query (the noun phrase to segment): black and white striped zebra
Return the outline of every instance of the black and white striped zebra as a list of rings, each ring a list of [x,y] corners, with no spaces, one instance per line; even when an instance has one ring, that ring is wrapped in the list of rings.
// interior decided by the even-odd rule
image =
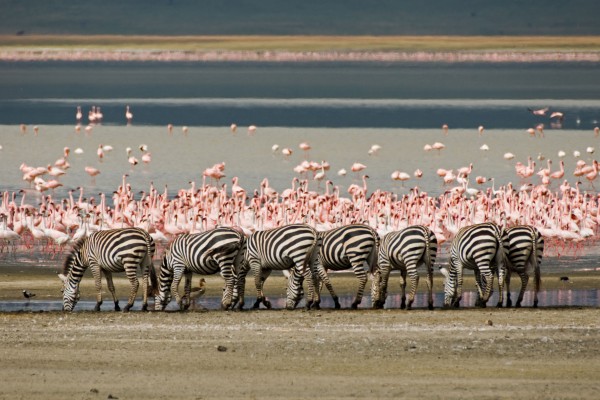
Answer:
[[[94,310],[99,311],[102,301],[101,276],[105,275],[108,287],[112,295],[116,311],[120,310],[111,274],[124,271],[131,284],[131,289],[127,305],[125,306],[124,311],[128,311],[133,306],[139,287],[137,272],[139,266],[143,276],[143,310],[147,310],[148,291],[148,276],[150,276],[153,292],[157,286],[157,280],[152,260],[155,250],[155,243],[149,234],[145,230],[137,228],[124,228],[93,232],[89,237],[81,239],[75,243],[65,261],[62,273],[59,276],[63,282],[63,310],[72,311],[79,298],[79,285],[82,277],[88,267],[91,269],[95,282],[97,302]]]
[[[340,308],[339,300],[328,277],[327,270],[339,271],[348,269],[352,269],[359,282],[356,296],[351,306],[355,310],[361,302],[368,276],[367,272],[371,270],[376,262],[379,237],[376,231],[364,224],[352,224],[318,233],[321,244],[318,256],[314,265],[314,270],[317,274],[319,280],[324,283],[333,298],[336,310]],[[319,309],[320,299],[320,290],[316,290],[313,306]]]
[[[538,304],[538,294],[541,282],[541,276],[540,269],[544,248],[544,240],[541,234],[535,227],[526,225],[520,225],[505,229],[504,245],[508,261],[508,265],[506,277],[507,307],[512,306],[510,291],[510,279],[513,272],[519,275],[521,280],[521,288],[515,306],[520,308],[529,279],[529,274],[533,271],[534,279],[534,296],[533,307],[536,308]]]
[[[271,304],[265,297],[263,291],[264,282],[273,270],[289,270],[290,274],[288,281],[286,308],[294,309],[301,299],[302,293],[302,283],[307,276],[309,292],[306,304],[309,308],[314,295],[314,285],[312,273],[312,267],[318,251],[318,241],[317,232],[310,226],[303,224],[293,224],[267,230],[254,232],[247,239],[247,246],[243,263],[238,275],[233,301],[234,306],[239,300],[239,308],[242,309],[244,305],[245,278],[249,270],[253,270],[257,297],[253,308],[258,308],[262,302],[267,308],[271,308]]]
[[[502,307],[503,297],[503,288],[506,265],[507,261],[503,244],[503,230],[496,224],[492,222],[486,222],[461,228],[451,243],[449,266],[448,270],[440,268],[441,272],[445,275],[445,298],[444,303],[445,307],[453,306],[458,307],[462,296],[463,274],[465,268],[474,270],[476,284],[479,296],[477,304],[484,308],[492,292],[495,268],[497,268],[500,289],[498,307]]]
[[[401,308],[412,308],[419,280],[418,267],[424,265],[426,269],[428,290],[428,309],[433,310],[433,266],[436,260],[438,243],[435,235],[427,226],[414,225],[395,232],[390,232],[384,236],[379,247],[377,267],[373,273],[372,292],[372,300],[373,308],[383,308],[387,297],[388,280],[391,270],[399,270],[401,275]],[[406,280],[407,274],[411,282],[411,288],[406,303]]]
[[[243,255],[242,249],[246,240],[244,234],[234,229],[226,227],[219,227],[209,231],[193,234],[182,234],[176,237],[168,248],[162,261],[159,277],[159,289],[155,299],[155,310],[163,310],[171,298],[173,292],[180,309],[188,309],[190,302],[190,297],[192,273],[207,275],[219,272],[226,282],[221,303],[222,309],[228,309],[231,305],[236,269],[235,264],[239,264]],[[185,286],[183,299],[179,293],[179,284],[183,276],[185,276]]]

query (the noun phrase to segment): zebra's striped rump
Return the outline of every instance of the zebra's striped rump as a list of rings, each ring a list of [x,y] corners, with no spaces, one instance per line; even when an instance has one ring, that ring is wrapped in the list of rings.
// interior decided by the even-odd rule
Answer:
[[[137,275],[137,268],[140,267],[143,277],[143,310],[147,310],[147,300],[149,292],[148,276],[150,276],[153,292],[157,287],[157,280],[152,260],[155,250],[155,245],[153,240],[147,232],[138,228],[126,228],[93,232],[89,237],[77,242],[67,256],[64,264],[63,271],[59,276],[63,282],[63,307],[65,311],[72,311],[79,297],[79,284],[84,273],[89,266],[94,277],[97,295],[96,311],[100,310],[102,302],[101,285],[101,278],[104,274],[115,305],[115,310],[120,310],[112,278],[112,273],[119,272],[125,272],[131,284],[131,289],[127,305],[123,311],[128,311],[134,303],[139,286]]]
[[[526,225],[520,225],[506,229],[503,241],[508,261],[507,276],[506,274],[507,307],[512,306],[510,290],[510,285],[511,273],[517,273],[521,280],[521,287],[515,307],[521,307],[522,300],[529,280],[529,275],[533,269],[534,279],[534,296],[533,307],[536,308],[538,304],[538,294],[541,283],[541,274],[540,267],[542,260],[544,248],[544,240],[541,234],[535,227]]]
[[[479,298],[478,305],[485,307],[492,292],[495,268],[497,268],[498,278],[500,289],[498,306],[502,306],[503,294],[503,287],[506,264],[506,257],[503,244],[503,231],[499,226],[490,222],[463,227],[456,235],[451,245],[449,269],[439,269],[445,276],[445,298],[444,303],[445,307],[453,306],[458,307],[462,295],[463,273],[465,268],[474,270]]]
[[[233,303],[236,304],[239,300],[239,309],[243,308],[244,302],[245,279],[249,269],[253,270],[257,295],[257,299],[253,307],[257,309],[262,302],[268,309],[272,306],[266,299],[263,292],[263,284],[273,270],[290,270],[288,281],[286,308],[291,309],[295,308],[301,298],[302,292],[301,288],[305,277],[309,277],[308,283],[309,289],[309,300],[313,299],[314,283],[311,274],[312,266],[318,250],[317,241],[317,232],[310,226],[303,224],[293,224],[268,230],[254,232],[247,240],[247,246],[244,263],[239,273],[236,286],[234,290]]]
[[[314,267],[317,277],[328,289],[334,301],[336,309],[341,307],[326,270],[338,271],[352,268],[359,281],[356,297],[352,304],[351,308],[356,309],[361,302],[367,280],[367,271],[371,270],[375,263],[379,238],[377,232],[365,224],[351,224],[323,232],[317,233],[322,243]],[[312,303],[314,308],[319,308],[320,300],[320,288],[315,293],[316,300]]]
[[[389,277],[391,270],[399,270],[401,274],[401,308],[412,308],[419,280],[418,266],[425,265],[427,273],[428,295],[428,308],[433,310],[433,268],[437,255],[437,237],[427,226],[415,225],[407,227],[400,231],[388,233],[383,239],[379,248],[377,269],[373,272],[372,293],[372,302],[373,308],[383,308],[387,297],[387,289]],[[410,279],[411,285],[407,304],[405,292],[407,274]]]
[[[163,310],[170,300],[172,292],[181,309],[187,309],[190,303],[191,281],[192,273],[207,275],[219,272],[226,282],[221,303],[223,309],[229,309],[231,305],[236,271],[243,255],[242,249],[245,243],[245,236],[240,232],[234,229],[226,227],[219,227],[206,232],[194,234],[181,234],[169,246],[162,261],[159,277],[159,289],[155,299],[155,310]],[[181,278],[185,275],[185,284],[184,297],[180,296],[178,288]]]

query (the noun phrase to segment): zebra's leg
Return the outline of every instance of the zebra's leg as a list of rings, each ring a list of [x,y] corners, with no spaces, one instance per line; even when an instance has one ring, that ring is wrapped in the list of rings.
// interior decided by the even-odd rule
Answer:
[[[185,275],[184,290],[184,295],[182,298],[181,310],[184,311],[188,310],[190,306],[191,302],[190,298],[191,296],[192,274],[192,272],[187,272],[183,275]]]
[[[142,282],[142,292],[143,298],[142,307],[142,311],[148,311],[148,304],[149,276],[149,272],[150,274],[149,268],[154,266],[147,267],[149,266],[145,267],[142,266],[143,271]]]
[[[251,267],[254,273],[254,277],[257,294],[257,298],[253,306],[254,309],[258,309],[262,302],[267,308],[271,308],[271,303],[267,301],[263,291],[264,283],[272,271],[269,269],[262,269],[259,260],[251,260]]]
[[[327,272],[319,260],[318,259],[315,263],[316,274],[318,278],[318,282],[325,285],[331,296],[334,302],[335,309],[339,309],[341,308],[338,297],[335,292],[328,275]],[[320,287],[315,289],[315,298],[313,304],[316,308],[320,308],[320,300],[321,302],[320,293]]]
[[[480,267],[481,281],[482,285],[481,290],[481,302],[480,307],[485,308],[489,299],[491,295],[493,286],[494,278],[494,274],[489,270],[489,266],[483,266],[483,268]]]
[[[388,257],[382,257],[379,261],[378,271],[379,279],[374,276],[374,284],[378,284],[377,290],[378,294],[375,299],[374,308],[383,309],[387,298],[387,290],[391,269],[391,265]]]
[[[511,277],[512,273],[509,269],[506,274],[505,280],[506,292],[506,306],[507,308],[512,307],[512,301],[511,297],[510,286]]]
[[[295,307],[299,303],[302,298],[303,292],[303,288],[302,284],[304,280],[306,280],[308,289],[308,293],[306,297],[306,309],[308,310],[312,308],[316,309],[320,309],[320,298],[319,303],[315,305],[317,282],[316,276],[312,269],[305,269],[304,274],[300,277],[299,286],[298,284],[299,293],[297,297]]]
[[[128,302],[123,311],[128,313],[135,301],[136,296],[139,289],[139,281],[137,277],[137,265],[134,263],[124,265],[126,275],[129,280],[131,287],[130,295],[128,301]]]
[[[517,301],[515,306],[516,308],[520,308],[528,282],[529,278],[529,276],[526,271],[520,271],[519,274],[521,281],[521,287]],[[535,293],[535,297],[537,298],[537,290]],[[534,304],[536,304],[536,299],[534,299]]]
[[[185,267],[180,264],[175,264],[172,266],[173,270],[173,277],[170,290],[171,290],[172,296],[174,296],[177,304],[180,310],[183,311],[183,300],[179,292],[179,286],[184,273]]]
[[[231,308],[233,309],[237,305],[239,311],[244,309],[245,302],[244,298],[245,294],[246,276],[250,269],[249,263],[244,260],[240,263],[239,270],[234,278],[235,283],[234,283]]]
[[[364,289],[366,285],[367,279],[367,273],[368,265],[366,261],[361,261],[359,262],[353,263],[353,268],[355,275],[359,281],[358,285],[357,294],[355,299],[351,306],[352,309],[357,309],[359,304],[362,302],[362,298],[364,293]]]
[[[533,308],[537,308],[538,306],[538,293],[540,289],[541,281],[541,276],[540,263],[539,261],[535,263],[534,268],[534,297]],[[543,243],[542,241],[542,245],[543,247]]]
[[[104,273],[106,280],[108,288],[112,296],[114,304],[114,310],[117,311],[121,311],[118,299],[116,295],[116,292],[112,277],[112,273],[111,272],[107,272],[105,271]],[[100,305],[102,302],[101,300]]]
[[[400,269],[401,281],[400,279],[401,299],[401,304],[400,308],[402,309],[406,309],[406,280],[407,272],[406,267]]]
[[[456,309],[460,307],[460,302],[462,298],[462,291],[464,279],[464,270],[462,264],[455,270],[455,279],[456,285],[454,289],[453,305]]]
[[[433,265],[428,265],[426,262],[427,271],[427,275],[428,297],[428,307],[429,311],[434,309],[433,294]]]
[[[483,282],[481,276],[481,271],[477,268],[476,267],[474,271],[475,277],[475,286],[477,289],[477,298],[475,301],[475,307],[478,307],[485,308],[486,304],[483,300]]]
[[[235,278],[233,270],[233,263],[220,263],[220,273],[225,282],[225,286],[221,302],[221,310],[229,310],[232,306],[232,299],[234,288],[235,282]]]
[[[378,269],[374,269],[376,270],[371,274],[371,305],[373,309],[378,309],[377,305],[379,301],[380,286],[381,278],[381,274]]]
[[[102,285],[101,281],[102,275],[100,268],[100,266],[95,263],[90,263],[90,268],[92,272],[95,284],[96,294],[96,303],[94,311],[99,311],[102,303]]]
[[[411,311],[419,281],[419,276],[417,270],[417,266],[415,263],[411,263],[406,266],[406,272],[409,278],[411,283],[411,287],[408,296],[408,300],[406,304],[406,309]]]

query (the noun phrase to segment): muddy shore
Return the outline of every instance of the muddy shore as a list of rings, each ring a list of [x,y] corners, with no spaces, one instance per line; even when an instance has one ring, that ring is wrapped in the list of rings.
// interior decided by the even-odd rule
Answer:
[[[0,399],[107,399],[307,398],[406,398],[416,396],[428,398],[532,398],[596,398],[600,385],[596,375],[600,367],[600,321],[597,307],[542,307],[514,309],[411,310],[336,310],[304,311],[265,310],[238,312],[209,311],[129,313],[105,312],[24,312],[0,313],[0,328],[2,361],[0,368]],[[40,269],[20,267],[19,272],[0,267],[0,293],[4,300],[21,296],[22,287],[34,290],[39,298],[58,298],[59,283],[52,268]],[[571,274],[572,285],[598,287],[598,277],[591,273]],[[354,281],[352,276],[335,276],[333,282],[339,292],[353,291]],[[222,290],[220,277],[207,278],[207,296]],[[274,277],[267,289],[274,294],[283,290],[283,277]],[[94,295],[90,277],[83,279],[83,296]],[[545,287],[562,284],[557,276],[545,276]],[[119,278],[116,290],[126,296],[126,282]],[[254,295],[249,286],[247,299]]]

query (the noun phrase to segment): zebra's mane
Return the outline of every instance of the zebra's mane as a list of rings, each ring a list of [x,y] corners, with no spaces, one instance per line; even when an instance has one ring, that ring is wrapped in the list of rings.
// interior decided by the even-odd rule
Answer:
[[[77,254],[78,254],[86,239],[85,237],[78,239],[73,245],[68,255],[67,256],[63,265],[63,269],[62,274],[67,276],[70,271],[70,268]]]

